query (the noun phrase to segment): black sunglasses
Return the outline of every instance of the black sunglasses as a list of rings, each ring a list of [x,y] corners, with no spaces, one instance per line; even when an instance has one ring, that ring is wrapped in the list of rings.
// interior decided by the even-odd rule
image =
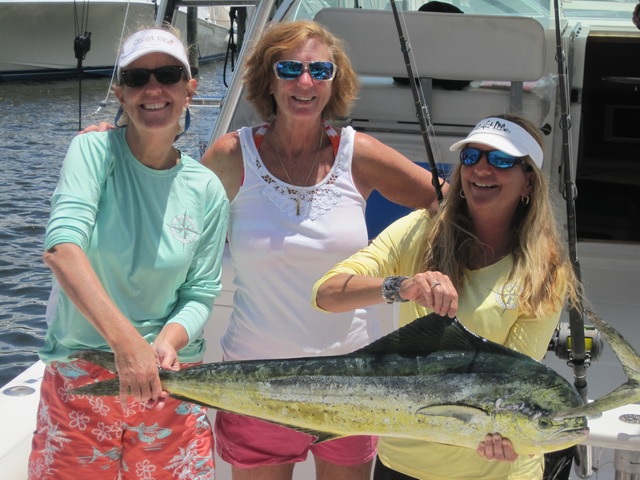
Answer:
[[[525,157],[519,157],[508,154],[499,150],[483,150],[471,147],[465,147],[460,152],[460,161],[463,165],[470,166],[478,163],[483,154],[485,155],[489,164],[494,167],[501,169],[506,169],[511,168],[518,163],[522,164],[526,166]]]
[[[148,83],[152,73],[158,82],[163,85],[170,85],[178,83],[183,75],[184,67],[180,66],[165,66],[154,69],[150,69],[136,68],[120,72],[121,77],[124,84],[129,87],[136,88],[142,87]]]
[[[334,63],[326,61],[318,61],[304,62],[292,60],[277,61],[274,65],[274,70],[278,78],[282,80],[294,80],[300,77],[306,69],[313,80],[326,81],[333,79],[336,71],[336,67]]]

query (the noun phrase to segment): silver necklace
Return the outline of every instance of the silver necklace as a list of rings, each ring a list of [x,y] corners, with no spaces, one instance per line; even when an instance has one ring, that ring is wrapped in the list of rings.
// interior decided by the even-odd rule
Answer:
[[[302,185],[307,186],[311,175],[315,168],[319,157],[319,153],[321,149],[324,132],[324,128],[322,128],[318,146],[313,163]],[[290,185],[295,186],[282,161],[273,129],[272,128],[271,133],[273,139],[273,143],[278,161]],[[296,216],[300,216],[300,206],[302,199],[302,190],[290,188],[288,190],[290,194],[295,194],[296,210]]]

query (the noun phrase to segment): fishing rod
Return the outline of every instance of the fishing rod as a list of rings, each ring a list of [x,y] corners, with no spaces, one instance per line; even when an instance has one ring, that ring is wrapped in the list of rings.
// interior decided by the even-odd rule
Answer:
[[[577,196],[577,190],[573,180],[572,170],[570,137],[571,119],[568,90],[567,73],[568,69],[564,50],[562,44],[562,36],[560,25],[559,0],[554,0],[555,31],[556,37],[556,58],[558,73],[561,113],[559,125],[562,133],[562,146],[561,157],[564,184],[563,195],[566,205],[569,256],[576,277],[581,285],[581,270],[577,252],[577,234],[575,210],[575,200]],[[569,324],[571,335],[571,350],[569,364],[573,367],[574,385],[586,404],[588,400],[587,391],[586,370],[589,365],[590,359],[586,351],[585,333],[581,299],[579,295],[577,299],[578,304],[569,306]],[[584,445],[577,445],[574,450],[576,463],[580,470],[581,477],[586,478],[591,475],[592,460],[591,447]]]
[[[577,190],[573,181],[569,132],[571,128],[571,118],[569,107],[568,87],[566,78],[567,74],[567,66],[561,38],[558,0],[554,0],[556,39],[556,59],[558,68],[559,88],[561,107],[561,116],[559,124],[562,134],[562,162],[564,187],[563,194],[566,204],[569,255],[574,272],[579,281],[581,281],[581,271],[577,251],[577,242],[575,208],[575,199],[577,195]],[[571,333],[571,362],[573,364],[575,385],[585,402],[587,399],[586,369],[588,365],[588,357],[586,349],[581,301],[579,305],[573,306],[569,309]]]
[[[395,0],[390,0],[391,5],[406,66],[410,85],[416,107],[416,111],[426,151],[434,188],[439,204],[443,198],[441,184],[439,180],[434,151],[431,140],[435,135],[425,98],[421,87],[418,83],[415,76],[410,43],[408,38],[408,34],[405,30],[398,11]]]

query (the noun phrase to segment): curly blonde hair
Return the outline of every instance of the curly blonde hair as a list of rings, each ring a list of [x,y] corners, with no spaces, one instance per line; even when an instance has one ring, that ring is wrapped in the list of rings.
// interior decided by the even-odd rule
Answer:
[[[509,275],[509,281],[517,279],[522,288],[521,305],[524,310],[539,316],[562,307],[565,299],[557,292],[558,281],[567,285],[567,297],[573,306],[580,306],[581,289],[565,248],[565,243],[561,237],[549,195],[549,188],[546,176],[528,156],[523,167],[532,173],[533,187],[528,204],[520,203],[512,221],[510,250],[514,258],[513,267]],[[425,270],[438,270],[448,275],[458,290],[464,285],[464,270],[471,267],[473,254],[481,247],[479,239],[475,235],[465,199],[458,195],[462,188],[461,179],[461,165],[457,165],[450,179],[450,193],[434,218],[433,228],[427,233],[424,256]],[[523,127],[543,147],[542,133],[527,119],[513,115],[496,115],[495,117],[506,119]]]
[[[275,117],[277,108],[273,96],[267,87],[275,77],[273,63],[283,59],[282,55],[303,45],[308,39],[317,38],[328,47],[332,61],[337,67],[332,86],[332,95],[323,112],[323,119],[330,120],[347,116],[355,100],[359,85],[357,76],[345,51],[341,40],[336,37],[321,25],[313,21],[304,20],[292,22],[281,22],[273,25],[267,29],[255,45],[246,61],[243,76],[243,81],[247,91],[247,98],[264,120],[270,120]]]

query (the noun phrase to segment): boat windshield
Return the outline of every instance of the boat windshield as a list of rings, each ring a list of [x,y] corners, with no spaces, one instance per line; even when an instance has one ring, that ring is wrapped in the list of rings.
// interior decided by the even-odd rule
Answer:
[[[560,14],[571,23],[579,22],[592,28],[621,29],[635,29],[631,19],[636,0],[560,0]],[[465,13],[488,15],[498,15],[521,16],[536,18],[546,28],[552,26],[554,21],[554,0],[451,0],[447,2],[459,7]],[[293,6],[284,16],[288,19],[312,19],[318,11],[324,8],[356,8],[386,10],[391,9],[389,0],[302,0],[298,2],[293,2]],[[415,11],[428,0],[397,0],[396,5],[399,10],[408,11]]]

